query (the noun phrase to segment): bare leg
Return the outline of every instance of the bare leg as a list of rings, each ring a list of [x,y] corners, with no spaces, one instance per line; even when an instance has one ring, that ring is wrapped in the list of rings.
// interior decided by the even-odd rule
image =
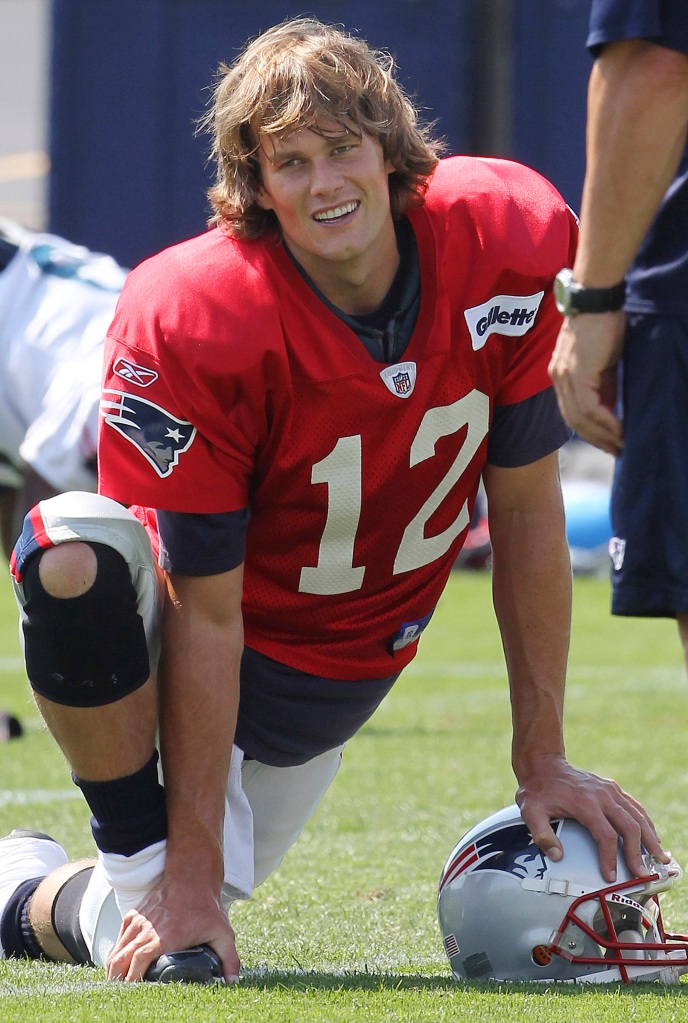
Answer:
[[[107,780],[133,774],[148,762],[153,752],[157,725],[157,697],[155,683],[150,677],[145,685],[118,701],[97,707],[71,707],[56,703],[36,694],[36,703],[48,727],[77,776],[94,781]],[[96,578],[97,562],[93,550],[86,543],[70,542],[46,550],[42,555],[39,567],[39,577],[46,592],[53,597],[63,599],[81,596],[89,590]]]
[[[77,961],[66,947],[55,929],[55,903],[59,894],[70,880],[85,870],[92,868],[96,861],[91,858],[67,863],[55,869],[42,880],[30,900],[28,913],[29,921],[35,937],[44,955],[51,960],[73,964]]]

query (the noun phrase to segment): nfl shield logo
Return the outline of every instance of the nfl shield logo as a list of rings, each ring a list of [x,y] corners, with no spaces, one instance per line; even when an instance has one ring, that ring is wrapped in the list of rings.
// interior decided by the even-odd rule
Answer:
[[[387,367],[380,371],[380,375],[385,384],[390,392],[396,396],[403,398],[407,398],[413,391],[416,380],[416,362],[405,362]]]
[[[402,372],[391,378],[397,394],[402,395],[408,393],[411,388],[410,378],[408,372]]]

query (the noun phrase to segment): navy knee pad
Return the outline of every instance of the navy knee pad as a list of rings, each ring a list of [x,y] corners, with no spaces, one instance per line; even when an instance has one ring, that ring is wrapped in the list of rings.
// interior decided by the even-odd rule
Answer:
[[[53,702],[74,707],[100,706],[117,701],[143,685],[149,676],[149,661],[143,621],[137,610],[137,599],[126,562],[116,550],[104,544],[89,543],[96,556],[98,564],[95,582],[87,592],[77,597],[65,599],[53,597],[43,587],[39,575],[40,551],[31,557],[26,566],[24,584],[26,619],[23,623],[27,674],[34,692]]]

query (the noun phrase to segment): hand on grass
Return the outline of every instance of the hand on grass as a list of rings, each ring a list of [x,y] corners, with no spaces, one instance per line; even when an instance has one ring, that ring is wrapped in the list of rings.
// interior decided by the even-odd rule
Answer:
[[[226,983],[234,983],[239,979],[240,963],[236,950],[234,934],[220,901],[209,895],[204,898],[198,891],[186,889],[179,885],[166,883],[164,878],[149,894],[139,909],[130,911],[124,916],[118,938],[107,960],[106,968],[108,980],[141,981],[153,961],[163,954],[183,950],[201,944],[211,945],[222,961]]]

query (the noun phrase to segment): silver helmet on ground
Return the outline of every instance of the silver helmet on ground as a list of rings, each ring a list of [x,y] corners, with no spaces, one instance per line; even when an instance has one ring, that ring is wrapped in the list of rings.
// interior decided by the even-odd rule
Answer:
[[[688,936],[665,932],[658,897],[683,874],[675,860],[664,866],[647,857],[648,877],[637,877],[630,873],[619,845],[616,882],[610,886],[601,874],[597,844],[585,827],[570,818],[551,822],[565,853],[559,862],[550,861],[535,845],[515,803],[495,813],[470,830],[454,848],[442,872],[438,892],[438,916],[444,944],[455,977],[460,980],[483,979],[522,981],[570,981],[600,983],[636,980],[673,982],[688,969]]]

